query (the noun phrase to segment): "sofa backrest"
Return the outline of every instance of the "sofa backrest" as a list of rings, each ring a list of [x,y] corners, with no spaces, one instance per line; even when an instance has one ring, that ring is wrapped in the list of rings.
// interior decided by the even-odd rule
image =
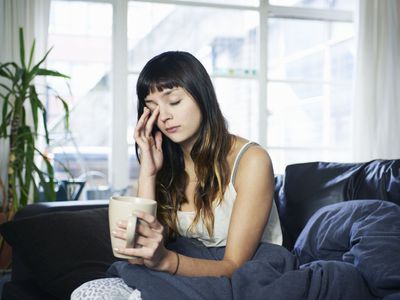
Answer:
[[[276,176],[275,199],[280,217],[284,239],[284,246],[291,250],[298,236],[312,214],[320,208],[327,205],[343,201],[362,199],[379,199],[393,202],[400,205],[400,159],[398,160],[376,160],[365,163],[338,163],[316,162],[288,165],[283,176]]]

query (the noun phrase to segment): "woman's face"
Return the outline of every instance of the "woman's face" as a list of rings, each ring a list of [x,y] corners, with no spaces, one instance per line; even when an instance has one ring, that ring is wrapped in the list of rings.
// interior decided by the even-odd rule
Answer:
[[[202,120],[202,115],[199,107],[197,103],[189,93],[184,89],[180,87],[176,87],[171,89],[165,89],[160,92],[158,91],[149,94],[145,99],[145,106],[149,108],[153,112],[157,109],[160,111],[157,119],[157,125],[164,135],[166,136],[174,142],[180,144],[182,148],[185,148],[190,151],[197,138]]]

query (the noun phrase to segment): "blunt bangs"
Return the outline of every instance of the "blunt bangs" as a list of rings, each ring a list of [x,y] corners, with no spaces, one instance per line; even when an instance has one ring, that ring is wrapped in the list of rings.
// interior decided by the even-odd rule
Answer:
[[[177,58],[165,56],[161,55],[155,57],[148,62],[140,74],[137,83],[137,95],[140,101],[143,101],[148,94],[157,91],[161,92],[165,89],[171,89],[177,87],[181,87],[187,90],[187,83],[184,81],[187,76],[184,67],[178,57]]]

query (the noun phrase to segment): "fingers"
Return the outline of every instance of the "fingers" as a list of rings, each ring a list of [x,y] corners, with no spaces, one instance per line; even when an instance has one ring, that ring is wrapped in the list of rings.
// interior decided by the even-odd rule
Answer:
[[[138,142],[141,137],[144,136],[144,130],[150,115],[150,111],[149,109],[145,107],[143,113],[139,119],[135,128],[134,137],[137,142]]]
[[[155,138],[153,138],[152,131],[159,115],[159,107],[157,106],[155,110],[151,114],[151,111],[146,107],[145,107],[142,115],[139,119],[137,124],[135,128],[134,137],[135,140],[138,144],[141,149],[149,149],[148,147],[155,147],[157,150],[162,151],[162,134],[157,132]]]
[[[117,238],[122,239],[124,239],[125,241],[126,237],[126,232],[125,230],[115,229],[112,231],[112,235]]]
[[[151,115],[148,120],[145,127],[145,135],[147,138],[151,137],[152,131],[152,130],[154,126],[155,121],[156,121],[159,114],[159,106],[157,106],[155,110],[151,113]]]
[[[124,255],[137,257],[145,259],[150,259],[154,253],[151,249],[143,247],[141,248],[121,248],[113,249],[116,251],[121,254],[125,254]]]
[[[136,227],[135,248],[115,248],[114,250],[121,254],[142,258],[149,263],[154,265],[158,264],[160,256],[163,252],[164,231],[164,227],[158,222],[157,218],[147,213],[139,212],[137,214],[139,221]],[[118,227],[112,232],[113,236],[122,239],[126,239],[127,220],[122,220],[118,222]]]
[[[160,244],[163,238],[164,228],[158,221],[155,217],[149,214],[142,212],[137,212],[138,218],[142,221],[139,221],[136,227],[136,232],[140,238],[141,236],[147,239],[151,239]],[[127,220],[122,220],[117,223],[117,228],[113,230],[112,235],[118,238],[126,239]]]
[[[156,217],[152,215],[142,211],[137,211],[136,214],[138,218],[144,221],[154,230],[158,231],[164,227],[158,222],[158,221]],[[127,227],[127,220],[119,220],[117,223],[117,227],[118,227],[122,229],[126,229]]]
[[[150,227],[151,229],[156,231],[159,232],[163,231],[163,227],[158,221],[156,217],[150,214],[140,211],[138,212],[137,213],[137,217],[142,220],[146,222]]]
[[[117,226],[122,229],[126,229],[127,228],[127,224],[128,224],[127,220],[121,220],[117,222]]]
[[[162,135],[160,131],[157,131],[155,135],[156,149],[160,151],[162,151]]]

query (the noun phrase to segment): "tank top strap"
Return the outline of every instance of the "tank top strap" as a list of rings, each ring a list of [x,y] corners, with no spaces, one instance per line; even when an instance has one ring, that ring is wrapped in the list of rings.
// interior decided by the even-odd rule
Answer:
[[[230,180],[233,186],[236,177],[238,165],[241,158],[247,149],[252,145],[259,145],[256,143],[250,141],[243,145],[236,157],[234,163],[231,174],[231,178]]]

